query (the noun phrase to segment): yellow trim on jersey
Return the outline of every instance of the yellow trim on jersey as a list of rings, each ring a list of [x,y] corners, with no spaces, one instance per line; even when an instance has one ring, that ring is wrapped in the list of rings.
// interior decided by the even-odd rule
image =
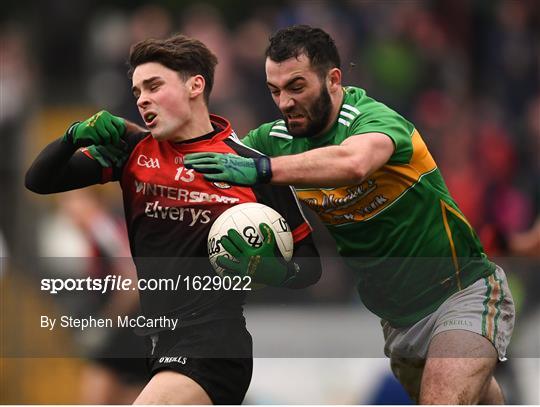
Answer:
[[[419,181],[422,176],[436,169],[436,164],[416,128],[411,135],[413,153],[409,163],[400,165],[385,165],[370,176],[367,180],[360,184],[334,188],[305,188],[296,190],[298,198],[316,212],[324,223],[328,225],[340,225],[348,223],[365,221],[373,217],[393,203]]]
[[[445,208],[448,210],[466,224],[469,228],[471,232],[473,232],[473,228],[463,215],[454,208],[449,205],[445,203]]]
[[[447,236],[449,241],[452,254],[452,259],[455,270],[456,282],[457,282],[458,290],[461,290],[462,288],[460,277],[460,270],[456,251],[453,239],[452,232],[449,225],[447,215],[447,209],[451,209],[450,208],[447,203],[441,200],[441,209],[443,218],[443,222]]]
[[[416,128],[411,135],[411,140],[413,149],[413,153],[409,164],[405,165],[390,165],[384,166],[396,172],[405,178],[416,182],[420,177],[423,174],[430,171],[436,167],[436,164],[427,147]]]

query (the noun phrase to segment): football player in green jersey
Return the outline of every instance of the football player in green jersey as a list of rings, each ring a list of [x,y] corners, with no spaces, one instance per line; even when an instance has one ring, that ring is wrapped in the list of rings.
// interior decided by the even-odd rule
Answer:
[[[266,54],[267,85],[284,118],[263,125],[249,132],[242,142],[268,156],[254,159],[215,153],[197,153],[186,157],[185,164],[204,174],[207,179],[245,185],[268,182],[295,185],[298,197],[316,212],[336,240],[338,250],[357,274],[359,294],[367,307],[381,318],[385,339],[385,352],[391,359],[392,370],[414,400],[424,404],[499,404],[504,402],[501,390],[493,375],[498,359],[503,361],[514,323],[514,306],[503,269],[487,260],[477,236],[450,195],[435,162],[414,125],[383,104],[367,96],[362,88],[342,86],[339,54],[332,38],[323,30],[306,26],[294,26],[278,31],[271,39]]]

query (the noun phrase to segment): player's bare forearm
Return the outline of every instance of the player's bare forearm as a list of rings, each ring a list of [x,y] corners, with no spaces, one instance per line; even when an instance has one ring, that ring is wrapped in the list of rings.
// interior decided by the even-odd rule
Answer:
[[[355,169],[350,160],[346,151],[340,146],[332,146],[309,151],[301,154],[277,157],[271,158],[272,177],[271,182],[275,184],[301,186],[329,186],[327,187],[346,185],[356,182],[359,177],[355,172]]]
[[[369,175],[386,163],[394,151],[394,144],[388,136],[377,133],[368,133],[350,137],[341,145],[318,148],[295,155],[276,157],[271,158],[272,178],[271,183],[300,186],[337,187],[360,183]]]

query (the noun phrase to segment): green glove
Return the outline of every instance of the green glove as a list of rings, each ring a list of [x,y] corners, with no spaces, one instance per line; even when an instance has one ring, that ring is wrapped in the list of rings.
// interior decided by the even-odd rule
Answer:
[[[117,146],[121,145],[121,137],[125,134],[126,126],[124,119],[114,116],[106,111],[102,110],[85,121],[71,125],[64,137],[64,141],[68,142],[79,148],[92,145],[102,145],[109,144]]]
[[[186,168],[192,168],[196,171],[204,174],[204,178],[211,181],[220,181],[227,182],[238,185],[251,185],[270,182],[272,175],[270,159],[265,156],[254,158],[247,158],[232,154],[212,153],[197,153],[187,154],[184,158],[184,164]]]
[[[224,249],[228,251],[235,259],[231,259],[224,255],[217,258],[216,261],[219,266],[225,269],[225,274],[231,276],[237,275],[244,276],[251,276],[252,282],[272,286],[286,286],[289,281],[295,276],[298,271],[298,266],[293,262],[286,262],[280,253],[278,249],[273,231],[267,224],[261,223],[259,226],[263,239],[261,247],[253,247],[243,239],[239,233],[234,229],[230,229],[225,237],[224,235],[220,241]]]
[[[117,167],[121,167],[129,155],[127,151],[122,148],[111,145],[93,145],[86,148],[91,155],[101,166],[106,168],[114,166]]]

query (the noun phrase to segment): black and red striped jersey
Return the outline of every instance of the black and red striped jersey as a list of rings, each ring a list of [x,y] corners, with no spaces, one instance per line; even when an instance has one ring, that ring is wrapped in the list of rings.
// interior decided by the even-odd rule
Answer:
[[[211,182],[204,179],[203,175],[183,166],[183,158],[187,153],[202,152],[230,153],[250,157],[259,157],[260,153],[243,145],[238,139],[227,120],[211,114],[211,121],[215,131],[207,135],[181,142],[157,141],[148,133],[132,135],[127,139],[130,154],[121,168],[103,168],[102,182],[119,181],[122,189],[126,221],[132,254],[136,265],[139,279],[167,278],[173,281],[187,277],[216,275],[209,262],[207,251],[207,238],[211,225],[218,216],[233,205],[248,202],[260,202],[273,208],[285,217],[291,228],[295,245],[311,233],[311,228],[304,217],[293,190],[287,186],[259,185],[250,187],[230,185],[222,182]],[[180,284],[177,290],[141,291],[141,306],[144,313],[150,316],[169,314],[180,315],[180,322],[197,321],[230,317],[241,314],[246,292],[215,290],[187,290],[186,284]]]

